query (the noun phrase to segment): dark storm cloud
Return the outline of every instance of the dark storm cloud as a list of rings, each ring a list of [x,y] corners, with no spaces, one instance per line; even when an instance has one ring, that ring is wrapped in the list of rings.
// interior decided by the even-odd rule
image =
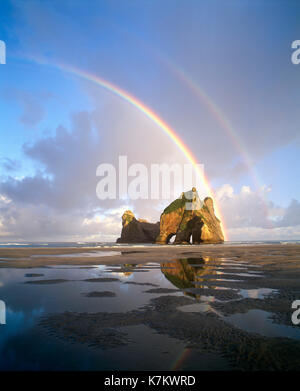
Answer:
[[[72,119],[72,130],[68,130],[61,126],[58,127],[54,136],[40,139],[32,144],[26,144],[24,147],[25,154],[33,160],[39,163],[44,169],[44,177],[41,183],[46,183],[49,191],[45,193],[40,186],[40,202],[48,204],[57,209],[72,210],[80,208],[87,208],[97,205],[97,201],[95,191],[97,180],[95,173],[101,154],[102,147],[98,135],[92,131],[88,112],[81,112],[74,115]],[[24,193],[24,180],[19,182],[16,186],[20,194]]]
[[[7,178],[0,183],[0,193],[14,202],[18,204],[23,204],[23,206],[28,204],[39,205],[47,204],[51,205],[53,198],[53,190],[51,182],[40,174],[37,174],[33,177],[26,177],[22,179],[16,179],[12,177]]]

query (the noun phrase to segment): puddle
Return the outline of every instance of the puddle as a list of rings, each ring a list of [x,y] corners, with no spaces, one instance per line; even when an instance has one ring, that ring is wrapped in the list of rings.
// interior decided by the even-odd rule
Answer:
[[[219,272],[218,270],[217,274],[220,275],[234,275],[242,277],[250,277],[259,278],[264,276],[261,274],[254,274],[253,272],[251,273],[235,273],[223,272]]]
[[[257,333],[264,336],[269,337],[285,337],[300,340],[300,328],[273,323],[271,319],[272,313],[257,309],[253,309],[248,311],[247,313],[238,314],[234,314],[229,316],[223,317],[224,321],[225,321],[236,327],[248,332]]]
[[[222,315],[209,304],[212,302],[219,301],[214,296],[210,296],[202,295],[197,299],[201,302],[198,302],[179,307],[177,309],[183,312],[194,313],[200,312],[201,313],[211,312],[216,314],[221,317]]]
[[[68,340],[58,340],[53,337],[41,333],[35,328],[39,315],[57,314],[68,312],[84,314],[87,318],[92,314],[105,313],[105,319],[108,323],[112,314],[120,314],[121,319],[130,311],[137,313],[150,304],[151,299],[164,298],[168,306],[175,299],[187,298],[177,307],[183,314],[189,312],[222,316],[211,305],[223,297],[233,297],[238,293],[245,298],[262,298],[276,291],[268,288],[248,289],[234,289],[224,286],[223,282],[239,282],[239,288],[245,279],[225,279],[226,272],[215,271],[219,266],[231,268],[224,260],[209,257],[197,258],[184,258],[161,263],[152,262],[141,264],[92,265],[87,268],[82,265],[57,265],[30,269],[30,273],[25,274],[23,269],[1,268],[1,299],[5,301],[15,318],[20,317],[18,328],[14,325],[12,316],[8,316],[8,322],[3,330],[9,330],[8,334],[0,333],[0,368],[23,368],[28,364],[28,369],[57,369],[57,353],[61,354],[65,367],[59,369],[132,369],[140,367],[142,369],[164,368],[169,369],[176,360],[176,354],[186,346],[180,339],[170,339],[154,331],[150,327],[133,325],[126,327],[107,326],[107,337],[111,335],[115,338],[122,338],[123,332],[129,333],[123,339],[132,341],[128,345],[111,350],[92,349],[75,342],[71,344]],[[236,314],[222,319],[237,327],[244,328],[248,331],[264,333],[268,335],[298,337],[299,331],[290,327],[287,331],[285,326],[274,325],[268,318],[271,314],[263,311],[253,310],[246,314]],[[85,252],[74,254],[42,255],[56,258],[113,256],[122,254],[116,251],[98,251],[90,253]],[[200,286],[208,291],[187,295],[186,290]],[[191,360],[185,367],[189,369],[198,364]],[[41,283],[33,277],[42,276],[47,283]],[[249,276],[250,273],[237,273],[236,276],[244,275]],[[22,321],[29,327],[22,329]],[[7,352],[12,352],[10,359]],[[23,357],[29,357],[27,362]]]
[[[194,304],[178,307],[179,310],[183,312],[199,312],[204,313],[212,310],[211,306],[207,303],[194,303]]]
[[[223,290],[234,290],[234,289],[229,287],[215,286],[211,286],[203,285],[203,282],[195,282],[194,281],[193,286],[197,287],[199,285],[202,287],[200,288],[206,289]]]
[[[244,262],[221,262],[222,267],[231,266],[235,266],[243,268],[261,268],[262,266],[263,265],[252,264]]]
[[[263,299],[271,294],[279,292],[277,291],[279,290],[268,288],[260,288],[256,289],[239,289],[239,294],[244,298]]]

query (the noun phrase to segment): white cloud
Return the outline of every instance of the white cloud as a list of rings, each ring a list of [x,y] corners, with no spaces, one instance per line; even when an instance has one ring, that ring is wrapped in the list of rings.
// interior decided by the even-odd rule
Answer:
[[[225,184],[219,188],[216,192],[216,196],[219,201],[220,201],[225,198],[233,198],[234,194],[234,190],[232,186],[228,184]]]
[[[243,240],[247,241],[274,240],[284,241],[285,240],[299,240],[300,236],[300,225],[297,226],[268,228],[253,227],[233,228],[227,230],[230,241],[239,241]]]
[[[11,202],[11,198],[10,200],[7,196],[0,194],[0,207],[2,203],[3,204],[9,204]]]
[[[295,239],[300,238],[300,204],[297,200],[292,200],[291,204],[286,208],[274,205],[268,198],[268,194],[272,191],[269,187],[265,186],[261,187],[258,191],[253,191],[249,186],[243,185],[239,193],[235,192],[232,186],[228,184],[225,184],[216,191],[216,196],[224,218],[228,235],[230,240],[264,240]]]

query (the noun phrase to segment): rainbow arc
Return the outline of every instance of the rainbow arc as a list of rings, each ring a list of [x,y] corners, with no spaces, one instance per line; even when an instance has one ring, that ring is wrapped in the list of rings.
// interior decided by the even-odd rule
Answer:
[[[197,163],[197,160],[193,154],[174,130],[157,114],[143,102],[125,90],[102,78],[97,75],[95,75],[69,65],[65,64],[50,63],[35,57],[30,57],[30,60],[41,65],[45,65],[74,75],[80,78],[84,79],[101,87],[119,97],[133,106],[141,112],[160,128],[175,144],[193,166],[196,173],[203,185],[208,195],[214,199],[214,205],[216,214],[222,222],[222,228],[224,235],[224,239],[228,241],[224,220],[215,195],[205,175],[200,169]]]

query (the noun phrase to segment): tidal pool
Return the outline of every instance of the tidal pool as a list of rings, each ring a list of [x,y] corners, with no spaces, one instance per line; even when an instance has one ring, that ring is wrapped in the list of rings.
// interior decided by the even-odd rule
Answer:
[[[232,328],[271,337],[285,336],[299,339],[299,334],[292,327],[286,331],[285,326],[270,323],[268,311],[252,310],[245,314],[235,314],[225,317],[213,304],[227,300],[239,300],[250,297],[262,300],[277,290],[266,288],[235,288],[235,283],[243,284],[251,272],[240,273],[240,279],[215,278],[214,286],[205,285],[204,280],[220,276],[218,266],[231,269],[235,261],[226,262],[222,259],[205,257],[179,259],[168,262],[153,262],[141,264],[133,264],[78,266],[67,265],[51,266],[30,269],[4,268],[0,269],[0,299],[6,303],[6,325],[0,325],[0,370],[9,370],[166,370],[175,369],[213,370],[236,369],[226,355],[227,348],[232,342]],[[212,333],[210,338],[213,347],[207,347],[207,333]],[[60,257],[79,256],[83,254],[62,254]],[[233,285],[222,287],[224,280]],[[96,253],[87,253],[88,257],[100,255]],[[248,271],[248,264],[243,262],[243,268]],[[229,326],[224,328],[223,318]],[[195,289],[200,282],[204,285]]]
[[[300,329],[296,327],[278,324],[274,323],[271,318],[272,313],[263,310],[253,309],[245,313],[239,314],[234,314],[230,316],[224,317],[224,320],[229,323],[248,332],[257,333],[269,337],[284,337],[300,340]]]

